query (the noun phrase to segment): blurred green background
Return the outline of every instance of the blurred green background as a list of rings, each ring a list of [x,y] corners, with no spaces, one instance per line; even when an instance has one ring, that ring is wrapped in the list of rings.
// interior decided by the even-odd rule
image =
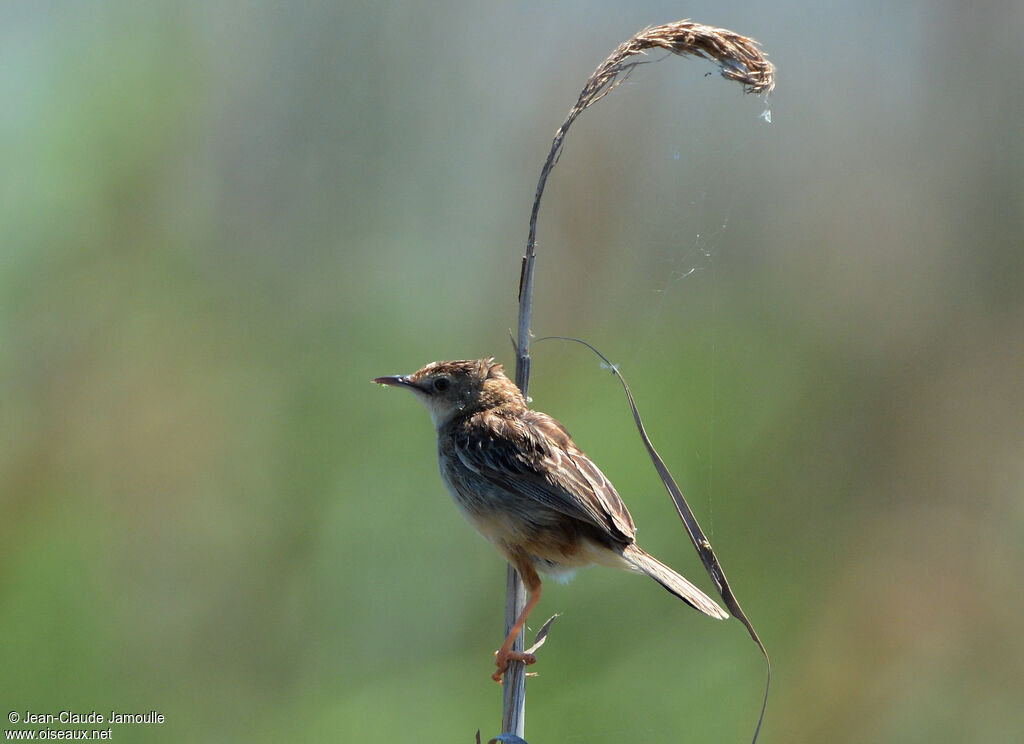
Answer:
[[[0,701],[5,711],[161,711],[167,723],[113,727],[115,741],[469,741],[498,734],[501,690],[487,679],[503,627],[504,563],[459,517],[437,476],[430,420],[410,397],[370,386],[370,377],[411,371],[430,360],[495,355],[510,365],[519,266],[537,174],[551,138],[588,74],[619,42],[646,25],[689,17],[757,37],[780,69],[770,125],[757,118],[765,106],[697,60],[648,65],[576,123],[542,205],[534,331],[586,337],[622,366],[652,436],[692,503],[775,663],[763,742],[1006,742],[1024,739],[1024,499],[1024,142],[1020,3],[814,3],[520,2],[124,3],[0,3]],[[562,612],[528,687],[529,742],[748,741],[760,702],[764,665],[741,626],[702,619],[648,580],[596,568],[546,592],[535,621]],[[647,550],[710,587],[641,446],[616,381],[583,349],[552,341],[535,347],[533,402],[563,421],[624,494]]]

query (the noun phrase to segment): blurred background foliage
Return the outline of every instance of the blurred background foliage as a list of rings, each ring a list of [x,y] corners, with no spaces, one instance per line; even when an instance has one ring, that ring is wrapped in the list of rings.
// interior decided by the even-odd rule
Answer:
[[[273,3],[125,2],[0,4],[0,616],[0,699],[8,710],[162,711],[165,725],[114,727],[118,741],[465,741],[497,734],[501,691],[488,680],[491,653],[502,637],[504,565],[453,509],[437,475],[428,416],[408,397],[370,387],[371,376],[411,371],[430,360],[495,355],[510,363],[519,265],[536,178],[551,137],[586,77],[615,45],[645,25],[689,17],[758,37],[780,69],[770,126],[757,119],[764,106],[701,62],[672,60],[645,67],[575,125],[541,211],[535,332],[584,336],[619,363],[633,386],[651,434],[704,523],[776,666],[763,742],[1013,741],[1024,737],[1024,592],[1024,286],[1024,145],[1020,3],[704,3]],[[528,689],[529,741],[745,741],[754,727],[763,665],[740,625],[706,622],[649,582],[598,568],[546,593],[538,614],[562,612]],[[534,404],[562,419],[623,492],[648,550],[709,586],[642,449],[615,381],[583,350],[552,341],[535,347]]]

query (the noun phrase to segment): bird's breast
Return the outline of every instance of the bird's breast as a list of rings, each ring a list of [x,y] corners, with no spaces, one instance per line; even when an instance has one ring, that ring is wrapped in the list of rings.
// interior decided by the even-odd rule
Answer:
[[[609,549],[607,538],[595,527],[551,508],[523,494],[511,492],[492,483],[479,473],[466,466],[454,452],[446,452],[442,446],[439,451],[439,461],[442,478],[458,508],[474,528],[506,555],[512,550],[526,552],[533,558],[538,570],[556,576],[575,568],[593,564],[622,566],[622,559],[616,551]]]

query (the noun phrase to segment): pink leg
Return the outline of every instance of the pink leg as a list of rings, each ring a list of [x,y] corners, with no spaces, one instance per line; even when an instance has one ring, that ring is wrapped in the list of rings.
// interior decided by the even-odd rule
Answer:
[[[512,646],[524,627],[530,613],[539,601],[542,594],[542,584],[538,575],[532,564],[529,560],[516,560],[514,564],[527,589],[528,595],[528,601],[507,636],[502,646],[497,653],[495,662],[497,669],[492,676],[494,680],[500,683],[510,660],[520,661],[528,665],[535,663],[536,659],[535,655],[512,650]]]

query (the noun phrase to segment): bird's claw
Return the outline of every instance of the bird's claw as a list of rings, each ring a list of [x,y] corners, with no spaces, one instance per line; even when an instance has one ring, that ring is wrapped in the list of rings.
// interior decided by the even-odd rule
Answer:
[[[497,657],[495,662],[497,669],[492,675],[492,679],[500,684],[502,683],[502,678],[507,668],[510,661],[518,661],[528,666],[536,663],[536,654],[517,651],[509,651],[502,655],[500,651],[495,653]]]

